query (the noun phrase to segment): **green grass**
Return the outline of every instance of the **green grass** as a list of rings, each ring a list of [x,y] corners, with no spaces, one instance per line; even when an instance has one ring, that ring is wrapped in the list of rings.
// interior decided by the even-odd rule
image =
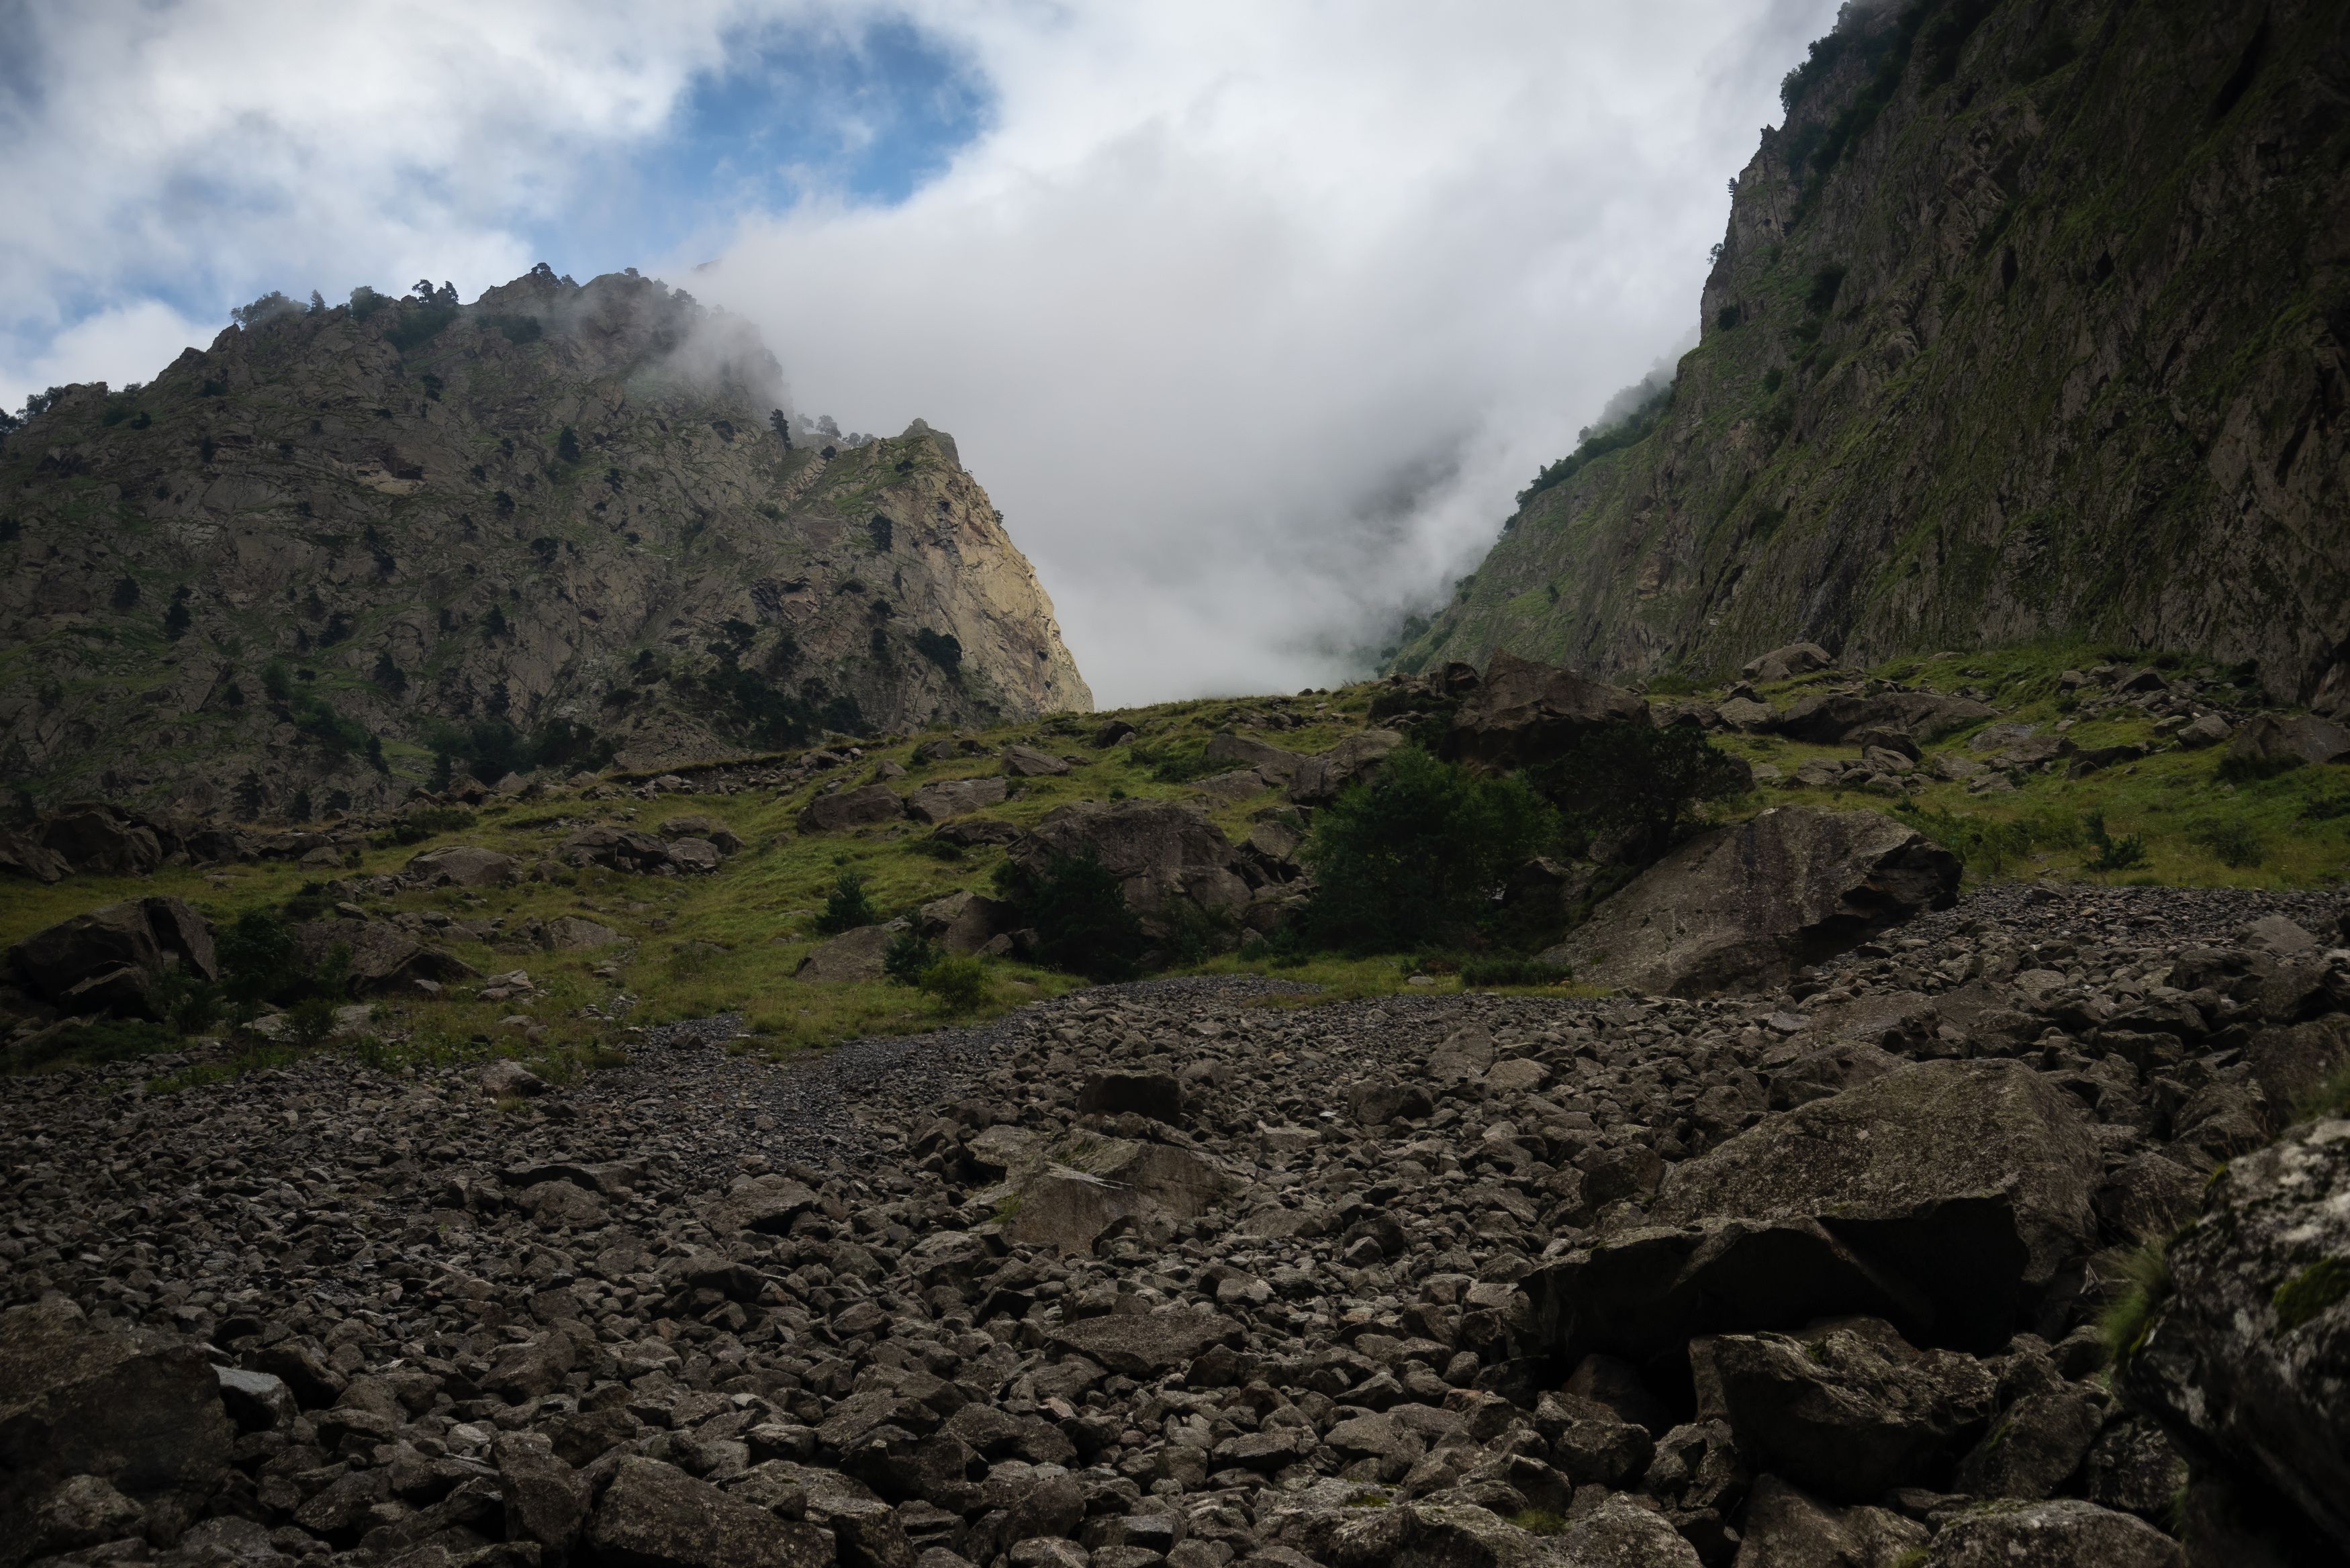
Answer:
[[[2099,1327],[2111,1362],[2118,1365],[2137,1351],[2158,1311],[2172,1292],[2172,1282],[2168,1259],[2168,1242],[2148,1242],[2127,1254],[2122,1263],[2124,1286],[2100,1317]]]

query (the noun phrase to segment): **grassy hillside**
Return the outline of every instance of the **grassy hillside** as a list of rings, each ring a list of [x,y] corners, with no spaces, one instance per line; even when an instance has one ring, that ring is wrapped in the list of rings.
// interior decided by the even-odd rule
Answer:
[[[745,845],[709,877],[639,877],[593,867],[502,887],[355,896],[369,916],[434,911],[460,923],[432,940],[489,977],[523,969],[537,989],[529,999],[475,1001],[473,981],[450,986],[445,999],[382,1001],[357,1033],[390,1055],[514,1054],[558,1077],[628,1047],[633,1028],[727,1012],[743,1019],[743,1048],[779,1054],[858,1036],[930,1028],[950,1016],[924,994],[893,983],[816,984],[791,978],[819,938],[815,920],[842,873],[857,874],[885,919],[960,889],[987,890],[1003,849],[949,850],[912,821],[815,835],[797,831],[799,811],[831,780],[863,783],[889,763],[907,770],[895,787],[999,772],[1001,748],[1015,741],[1080,761],[1067,776],[1024,781],[1013,799],[986,814],[1025,826],[1066,802],[1123,797],[1193,798],[1237,842],[1280,794],[1216,801],[1187,782],[1209,737],[1229,729],[1298,751],[1323,750],[1361,726],[1376,684],[1294,698],[1190,701],[1125,712],[1138,736],[1103,750],[1090,743],[1102,718],[1066,716],[965,734],[969,754],[926,763],[917,751],[944,732],[899,738],[797,788],[675,794],[621,774],[622,799],[590,799],[567,787],[482,807],[473,824],[410,846],[357,848],[358,863],[335,879],[284,863],[162,870],[151,877],[0,884],[0,943],[112,899],[164,892],[189,899],[224,926],[247,909],[345,899],[346,889],[439,845],[478,844],[534,863],[586,823],[614,822],[648,829],[689,813],[717,819]],[[1889,810],[1964,854],[1970,883],[2019,877],[2296,888],[2337,884],[2350,874],[2350,767],[2303,768],[2267,780],[2227,781],[2220,751],[2170,749],[2150,716],[2083,716],[2060,675],[2097,662],[2094,649],[2063,646],[1895,660],[1875,678],[1990,700],[2002,717],[1931,744],[1907,792],[1798,785],[1806,761],[1852,759],[1855,749],[1718,732],[1714,742],[1758,767],[1756,791],[1714,808],[1719,820],[1792,803]],[[2085,775],[2034,771],[1987,791],[1931,775],[1940,758],[1981,759],[1975,742],[1991,725],[2031,725],[2046,734],[2062,724],[2083,751],[2133,742],[2157,748],[2144,758]],[[1302,955],[1258,946],[1199,965],[1208,971],[1279,972],[1353,996],[1409,985],[1455,990],[1461,954]],[[1022,962],[990,961],[988,1001],[961,1017],[981,1017],[1084,983]],[[528,920],[581,915],[620,932],[620,947],[552,952],[506,939]],[[161,1030],[125,1025],[81,1048],[171,1049]],[[1834,675],[1821,673],[1759,690],[1781,709]],[[1650,693],[1660,708],[1720,695]]]

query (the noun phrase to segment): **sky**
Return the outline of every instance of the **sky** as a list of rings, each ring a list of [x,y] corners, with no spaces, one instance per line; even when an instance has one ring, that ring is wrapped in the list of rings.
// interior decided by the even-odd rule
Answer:
[[[1329,684],[1358,675],[1408,612],[1439,604],[1492,542],[1517,491],[1619,389],[1695,341],[1698,293],[1728,213],[1727,185],[1778,115],[1777,82],[1834,19],[1836,0],[1470,0],[1443,7],[1400,0],[911,0],[891,5],[833,0],[439,0],[334,7],[257,0],[0,0],[0,403],[67,381],[146,379],[255,296],[451,280],[467,299],[543,260],[580,279],[632,265],[756,323],[783,365],[795,410],[889,434],[919,416],[951,433],[1055,600],[1066,638],[1102,706]]]

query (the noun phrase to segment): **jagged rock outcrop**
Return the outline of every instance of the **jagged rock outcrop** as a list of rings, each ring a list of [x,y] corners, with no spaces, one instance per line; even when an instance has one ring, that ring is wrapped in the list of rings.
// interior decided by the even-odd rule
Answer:
[[[1702,342],[1680,362],[1669,400],[1546,472],[1467,587],[1399,656],[1407,671],[1508,649],[1612,677],[1676,668],[1721,674],[1797,638],[1862,664],[1893,652],[2079,635],[2255,660],[2270,695],[2340,714],[2350,705],[2350,535],[2340,526],[2350,425],[2342,420],[2350,317],[2339,280],[2350,240],[2334,217],[2350,199],[2341,9],[2312,0],[2183,5],[1928,2],[1851,6],[1787,85],[1788,112],[1736,181],[1728,232],[1701,300]]]
[[[542,269],[461,306],[450,292],[258,315],[136,389],[73,386],[0,446],[0,649],[12,672],[0,693],[0,772],[44,794],[95,794],[247,819],[292,808],[362,809],[396,798],[431,769],[433,725],[456,727],[455,753],[488,779],[533,762],[568,769],[611,753],[643,763],[779,748],[822,732],[1090,707],[1044,591],[949,438],[919,421],[899,438],[862,442],[782,431],[777,368],[750,330],[649,278],[612,274],[579,286]]]

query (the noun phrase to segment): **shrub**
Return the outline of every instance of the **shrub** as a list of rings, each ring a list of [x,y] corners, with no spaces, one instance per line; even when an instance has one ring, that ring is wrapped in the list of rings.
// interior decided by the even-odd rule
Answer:
[[[322,1044],[336,1033],[337,1002],[329,996],[313,995],[301,1000],[286,1010],[288,1037],[296,1046],[312,1047]]]
[[[2101,1316],[2100,1330],[2112,1361],[2119,1364],[2137,1351],[2161,1304],[2171,1294],[2172,1283],[2165,1243],[2148,1242],[2125,1257],[2120,1267],[2127,1283]]]
[[[1461,979],[1464,987],[1475,988],[1503,986],[1563,984],[1571,978],[1571,971],[1563,966],[1524,957],[1494,956],[1471,959],[1461,965]]]
[[[2087,813],[2083,819],[2083,830],[2088,843],[2096,852],[2085,865],[2091,872],[2106,873],[2136,868],[2146,865],[2148,858],[2144,838],[2136,835],[2116,839],[2109,835],[2103,812]]]
[[[2290,753],[2265,757],[2248,753],[2232,753],[2223,757],[2218,766],[2215,775],[2219,781],[2241,784],[2262,782],[2280,776],[2305,765],[2303,757]]]
[[[2189,841],[2210,850],[2226,866],[2240,869],[2260,866],[2266,855],[2266,842],[2250,824],[2239,818],[2208,819],[2192,826],[2187,835]]]
[[[983,1007],[990,998],[991,991],[984,963],[976,955],[941,957],[922,973],[918,982],[920,990],[936,999],[943,1009],[951,1012],[969,1012]]]
[[[1660,855],[1678,839],[1703,804],[1737,795],[1752,786],[1751,772],[1738,760],[1714,747],[1695,724],[1680,723],[1660,726],[1613,722],[1587,732],[1568,753],[1529,770],[1528,778],[1560,810],[1576,848],[1586,848],[1595,837],[1617,835],[1638,857]]]
[[[1052,853],[1041,867],[1028,868],[1007,862],[994,874],[997,890],[1018,908],[1025,923],[1037,933],[1039,960],[1050,967],[1100,981],[1128,979],[1138,971],[1147,941],[1139,919],[1126,904],[1120,882],[1090,849],[1078,857]]]
[[[1375,780],[1351,788],[1322,813],[1300,857],[1315,871],[1317,888],[1305,913],[1305,930],[1315,940],[1357,950],[1401,950],[1461,941],[1492,916],[1496,895],[1510,873],[1556,836],[1553,815],[1532,788],[1517,778],[1482,778],[1411,745],[1395,752]]]
[[[958,673],[962,652],[959,640],[951,634],[941,634],[924,627],[917,631],[914,640],[917,650],[951,675]]]
[[[834,935],[854,929],[879,923],[880,917],[866,895],[863,877],[853,872],[843,872],[838,877],[823,911],[817,916],[816,928],[821,934]]]
[[[886,979],[894,983],[911,986],[919,984],[929,971],[945,957],[939,946],[915,930],[909,929],[893,938],[885,951],[883,964]]]
[[[556,443],[556,454],[559,460],[566,462],[577,462],[581,456],[581,449],[573,426],[566,425],[559,433]]]
[[[1983,878],[2003,877],[2010,866],[2030,853],[2035,841],[2031,825],[2024,821],[2003,821],[1988,817],[1962,815],[1946,809],[1924,810],[1906,800],[1896,808],[1921,831],[1957,857],[1963,867]]]

